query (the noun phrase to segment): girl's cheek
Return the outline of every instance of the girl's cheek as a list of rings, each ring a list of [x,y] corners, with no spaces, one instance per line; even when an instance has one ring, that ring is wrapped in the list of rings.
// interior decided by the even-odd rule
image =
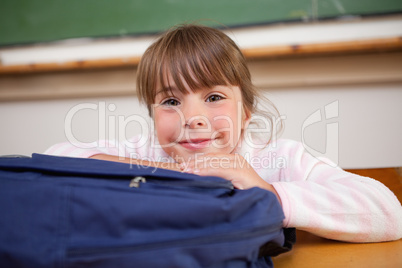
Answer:
[[[241,123],[242,117],[241,110],[238,110],[236,104],[226,105],[228,106],[223,107],[212,116],[217,120],[213,120],[213,128],[217,131],[222,134],[224,139],[220,141],[220,142],[229,146],[228,148],[236,145],[237,144],[241,134]]]
[[[212,116],[213,120],[212,119],[213,124],[214,122],[215,128],[235,128],[230,130],[235,131],[238,127],[239,121],[241,124],[241,116],[240,119],[241,113],[238,113],[235,107],[230,106],[228,107],[223,107]]]
[[[178,113],[176,112],[167,111],[161,110],[156,110],[154,116],[155,126],[158,136],[159,142],[163,143],[168,142],[172,139],[174,139],[174,137],[180,128],[180,119],[181,119]]]

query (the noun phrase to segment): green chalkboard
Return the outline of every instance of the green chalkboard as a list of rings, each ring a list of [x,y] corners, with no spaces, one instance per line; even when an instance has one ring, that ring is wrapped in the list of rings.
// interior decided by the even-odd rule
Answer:
[[[344,16],[396,13],[402,12],[402,0],[260,0],[0,0],[0,45],[8,45],[32,43],[84,37],[105,37],[135,35],[160,32],[176,24],[198,20],[203,20],[203,23],[212,26],[224,25],[230,27],[288,21],[307,21]]]

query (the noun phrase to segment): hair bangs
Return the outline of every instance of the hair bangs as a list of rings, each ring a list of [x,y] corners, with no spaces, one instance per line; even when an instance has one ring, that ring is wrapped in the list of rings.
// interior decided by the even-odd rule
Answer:
[[[233,79],[232,69],[225,64],[225,62],[217,60],[219,58],[204,50],[197,46],[193,47],[187,43],[184,47],[177,46],[173,49],[166,48],[167,50],[163,57],[158,74],[159,85],[162,87],[156,90],[173,89],[172,83],[176,89],[185,94],[189,90],[195,92],[207,88],[211,88],[218,85],[237,85],[237,79]]]

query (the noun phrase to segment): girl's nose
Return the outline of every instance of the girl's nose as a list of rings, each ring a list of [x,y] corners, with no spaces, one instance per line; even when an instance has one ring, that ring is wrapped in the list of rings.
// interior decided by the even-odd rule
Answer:
[[[204,107],[203,107],[202,103],[197,102],[197,100],[192,100],[194,101],[189,102],[184,106],[182,110],[184,118],[184,126],[191,129],[194,128],[205,128],[208,124],[208,118],[204,115],[205,113]]]
[[[188,128],[192,129],[199,128],[205,128],[208,124],[208,120],[205,116],[201,115],[196,115],[198,116],[193,116],[185,120],[185,127]]]

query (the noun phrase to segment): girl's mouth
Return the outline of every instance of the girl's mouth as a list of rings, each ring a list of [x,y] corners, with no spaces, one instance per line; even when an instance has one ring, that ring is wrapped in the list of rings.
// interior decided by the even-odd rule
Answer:
[[[180,145],[188,149],[193,150],[201,149],[209,147],[212,141],[211,139],[196,139],[192,140],[186,140],[179,142]]]

